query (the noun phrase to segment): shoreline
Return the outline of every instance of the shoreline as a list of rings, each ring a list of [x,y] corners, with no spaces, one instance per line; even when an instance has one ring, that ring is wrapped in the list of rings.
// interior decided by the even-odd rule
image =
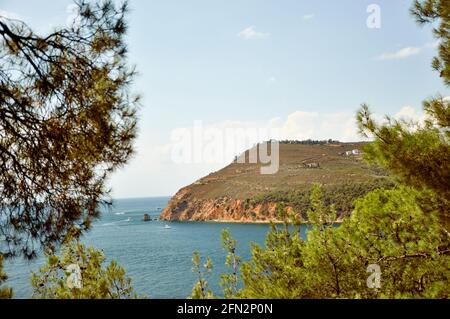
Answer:
[[[263,224],[268,225],[272,223],[275,224],[283,224],[284,222],[285,221],[277,220],[268,220],[252,221],[230,220],[217,220],[219,219],[211,220],[164,220],[158,219],[158,221],[166,222],[185,223],[190,223],[194,222],[201,223],[220,223],[227,224],[225,223],[236,224]],[[307,221],[303,221],[299,224],[304,225],[311,225],[311,223]],[[333,224],[340,224],[344,221],[341,220],[337,220],[339,221],[334,221]]]

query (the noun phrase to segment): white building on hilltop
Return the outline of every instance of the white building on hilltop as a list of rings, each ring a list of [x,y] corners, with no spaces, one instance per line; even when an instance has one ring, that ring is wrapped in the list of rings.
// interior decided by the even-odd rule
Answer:
[[[354,149],[350,151],[346,151],[344,154],[345,156],[358,155],[362,154],[362,151],[361,151],[357,149]]]

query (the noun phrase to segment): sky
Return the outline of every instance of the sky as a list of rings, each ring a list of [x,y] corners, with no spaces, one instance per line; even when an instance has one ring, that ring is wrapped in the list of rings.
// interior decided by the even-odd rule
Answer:
[[[430,26],[419,27],[409,13],[412,1],[402,0],[365,1],[343,0],[339,1],[273,0],[189,0],[130,0],[129,29],[127,37],[130,64],[135,65],[139,73],[132,90],[142,95],[136,154],[126,166],[113,174],[109,182],[112,188],[112,195],[117,198],[173,195],[180,188],[224,166],[232,160],[229,154],[216,161],[201,159],[182,162],[174,160],[174,148],[181,143],[180,135],[195,144],[195,137],[189,135],[200,122],[202,128],[223,132],[228,128],[267,130],[277,130],[277,137],[291,139],[337,139],[343,141],[361,140],[356,131],[354,116],[362,102],[366,102],[377,115],[389,114],[399,117],[422,118],[421,105],[423,100],[439,93],[445,96],[449,93],[429,64],[436,51],[436,41],[432,35]],[[71,16],[71,0],[0,0],[0,15],[18,18],[25,21],[39,33],[44,34],[57,26],[64,25]],[[250,142],[258,142],[258,137]]]

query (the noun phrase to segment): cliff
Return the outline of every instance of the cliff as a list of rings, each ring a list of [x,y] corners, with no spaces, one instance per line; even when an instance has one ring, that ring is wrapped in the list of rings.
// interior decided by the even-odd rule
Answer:
[[[360,154],[350,154],[353,149],[361,150],[365,143],[342,143],[315,145],[291,144],[281,143],[280,148],[280,165],[277,173],[266,175],[260,174],[261,163],[240,163],[234,162],[220,170],[202,178],[192,184],[180,189],[171,199],[160,216],[160,220],[187,221],[273,222],[277,222],[277,203],[281,202],[285,203],[287,209],[300,214],[306,222],[306,212],[309,206],[309,194],[312,184],[317,183],[322,184],[326,202],[336,204],[340,216],[338,222],[348,214],[352,207],[352,201],[356,198],[377,187],[389,185],[385,173],[376,168],[367,166],[363,161]]]
[[[262,222],[277,221],[276,214],[276,203],[259,203],[251,207],[248,207],[245,200],[231,198],[227,196],[216,198],[203,198],[205,199],[196,198],[194,193],[191,192],[189,187],[185,187],[179,191],[171,200],[160,216],[160,219],[165,220],[190,221],[219,221],[242,222],[253,222],[258,221]]]

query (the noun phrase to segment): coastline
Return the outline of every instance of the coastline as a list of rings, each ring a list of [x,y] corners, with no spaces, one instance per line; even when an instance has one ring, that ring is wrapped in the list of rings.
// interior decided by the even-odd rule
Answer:
[[[231,220],[223,220],[218,219],[206,220],[167,220],[157,219],[160,221],[170,222],[181,223],[216,223],[221,224],[219,223],[227,224],[225,223],[236,224],[263,224],[268,225],[273,223],[274,224],[283,224],[284,222],[285,221],[277,220],[259,220],[253,221]],[[310,225],[312,224],[308,221],[303,221],[299,224],[304,225]],[[332,223],[335,224],[340,224],[344,221],[342,220],[337,220]]]

